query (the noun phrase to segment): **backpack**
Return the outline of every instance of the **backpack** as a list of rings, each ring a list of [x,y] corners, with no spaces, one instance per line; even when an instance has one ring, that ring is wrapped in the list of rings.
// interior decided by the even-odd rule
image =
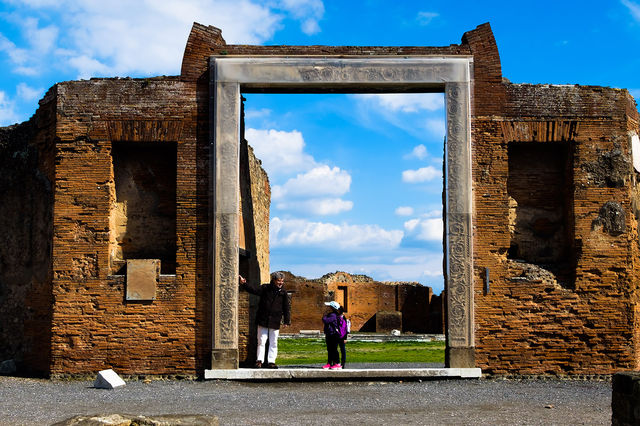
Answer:
[[[342,315],[338,318],[338,326],[339,336],[342,340],[346,338],[348,333],[350,333],[351,327],[351,321]]]

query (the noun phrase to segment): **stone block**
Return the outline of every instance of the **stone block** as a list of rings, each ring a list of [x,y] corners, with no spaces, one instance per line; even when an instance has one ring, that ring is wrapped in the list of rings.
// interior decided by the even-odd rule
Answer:
[[[139,300],[155,300],[156,296],[156,290],[160,269],[160,260],[156,259],[129,259],[127,263],[126,299],[134,301]]]
[[[238,353],[238,349],[213,349],[212,352],[212,362],[211,360],[212,369],[237,369],[239,366]]]
[[[107,369],[99,372],[97,377],[94,383],[94,388],[108,389],[112,389],[126,385],[126,383],[118,376],[116,372],[111,369]]]

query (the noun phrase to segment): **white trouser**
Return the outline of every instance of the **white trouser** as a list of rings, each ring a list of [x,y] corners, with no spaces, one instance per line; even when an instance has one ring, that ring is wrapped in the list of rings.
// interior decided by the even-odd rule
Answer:
[[[257,332],[258,336],[257,357],[257,361],[263,361],[264,359],[265,348],[267,339],[267,337],[269,341],[268,356],[267,363],[275,363],[277,355],[277,342],[279,334],[279,329],[274,329],[265,327],[258,325]]]

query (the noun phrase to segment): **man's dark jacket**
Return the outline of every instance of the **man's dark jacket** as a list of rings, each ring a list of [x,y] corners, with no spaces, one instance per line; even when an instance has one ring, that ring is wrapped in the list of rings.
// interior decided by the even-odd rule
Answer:
[[[279,329],[284,314],[284,324],[290,325],[290,308],[288,296],[284,287],[278,288],[275,284],[271,283],[263,285],[252,286],[247,283],[244,287],[251,293],[260,296],[260,300],[256,318],[257,324],[264,327],[275,329]]]

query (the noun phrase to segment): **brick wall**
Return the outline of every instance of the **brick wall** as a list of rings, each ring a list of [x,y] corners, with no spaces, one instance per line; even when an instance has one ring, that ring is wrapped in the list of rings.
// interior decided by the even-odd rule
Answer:
[[[511,84],[503,80],[498,49],[488,23],[465,34],[461,44],[442,47],[323,46],[227,46],[219,29],[195,24],[186,46],[181,76],[146,79],[105,79],[60,83],[47,94],[34,118],[24,125],[0,132],[2,167],[15,168],[33,202],[15,190],[8,174],[3,175],[1,218],[6,245],[2,247],[0,285],[3,302],[0,308],[0,338],[13,342],[2,346],[2,355],[19,358],[35,372],[88,373],[110,366],[125,374],[195,374],[207,368],[210,360],[212,295],[208,259],[209,55],[473,55],[472,135],[474,214],[475,364],[488,372],[503,374],[599,374],[640,367],[640,308],[638,302],[638,224],[640,192],[631,162],[630,132],[638,132],[638,114],[632,97],[624,90],[597,87]],[[124,276],[118,274],[118,236],[111,231],[119,223],[114,212],[117,202],[112,156],[113,143],[145,146],[174,145],[176,150],[175,223],[175,273],[160,275],[156,301],[130,302],[124,301]],[[246,250],[256,249],[239,268],[253,279],[268,280],[268,181],[246,147],[244,153],[242,218],[255,223],[243,228]],[[377,286],[352,278],[321,281],[318,286],[340,298],[345,289],[356,327],[363,328],[377,310],[396,310],[414,297],[407,286]],[[320,305],[315,283],[302,284],[292,304],[307,303],[299,328],[316,328]],[[241,357],[249,357],[252,300],[241,294],[239,308]],[[527,172],[529,154],[544,167]],[[424,312],[411,307],[405,315],[422,319]],[[489,268],[490,292],[484,290],[485,268]],[[415,295],[441,305],[429,292]],[[21,255],[12,241],[32,248]]]
[[[7,128],[0,128],[0,197],[0,310],[0,360],[13,359],[20,373],[30,375],[45,375],[49,373],[51,329],[51,244],[53,227],[52,210],[53,153],[51,149],[55,133],[55,90],[51,90],[41,102],[41,106],[33,117],[27,122]]]
[[[197,128],[198,122],[194,85],[181,82],[174,78],[138,79],[109,79],[62,83],[57,86],[57,130],[53,251],[53,265],[52,374],[93,372],[105,368],[113,368],[124,374],[193,374],[208,363],[210,344],[206,319],[210,308],[206,287],[207,256],[206,235],[207,228],[206,199],[208,184],[202,151],[198,150]],[[113,251],[112,213],[117,206],[111,146],[115,143],[132,144],[151,150],[156,146],[173,145],[176,150],[177,163],[173,172],[177,176],[175,185],[175,274],[160,275],[155,301],[131,302],[124,299],[125,276],[113,274],[112,262],[118,257]],[[145,233],[130,236],[141,240]]]
[[[638,366],[636,324],[637,277],[632,266],[637,262],[637,223],[633,210],[636,173],[632,171],[628,130],[637,128],[637,114],[628,106],[634,102],[625,90],[571,86],[539,86],[504,84],[507,100],[503,117],[475,117],[473,125],[475,166],[473,172],[475,201],[474,234],[476,349],[476,364],[486,372],[503,374],[609,374],[618,369],[634,369]],[[558,232],[549,234],[549,225],[525,218],[530,234],[538,233],[537,243],[549,245],[551,258],[514,251],[513,246],[521,236],[514,235],[514,214],[532,215],[515,209],[513,195],[529,190],[528,209],[537,209],[538,217],[555,218]],[[531,152],[548,152],[549,156],[529,155],[535,169],[517,177],[526,164],[507,157],[514,143]],[[552,166],[562,151],[570,161],[570,168],[562,173],[540,173],[551,166],[558,172],[565,166]],[[489,266],[491,279],[489,295],[483,292],[483,269]],[[609,202],[614,205],[613,213],[623,217],[623,226],[613,227]],[[554,185],[554,196],[542,186]],[[509,187],[515,176],[520,188]]]
[[[334,300],[346,308],[344,313],[351,321],[353,331],[376,331],[376,313],[382,311],[397,311],[402,313],[402,331],[420,333],[440,333],[442,328],[430,328],[430,323],[441,324],[441,309],[431,309],[432,291],[430,287],[425,287],[416,283],[394,283],[378,282],[364,275],[353,275],[343,272],[339,272],[328,274],[318,279],[308,279],[285,272],[285,287],[292,295],[292,326],[286,330],[293,333],[303,330],[323,330],[321,319],[326,309],[324,302]],[[429,322],[434,315],[440,315],[435,321]]]

